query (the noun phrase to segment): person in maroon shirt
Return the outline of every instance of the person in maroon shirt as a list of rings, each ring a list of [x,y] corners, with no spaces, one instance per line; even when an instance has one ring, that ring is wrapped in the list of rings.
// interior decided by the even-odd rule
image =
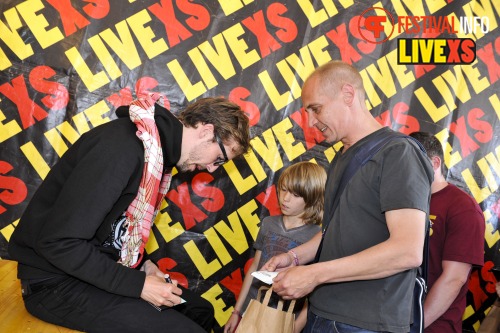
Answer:
[[[429,133],[423,132],[416,132],[409,134],[422,143],[426,150],[434,168],[434,180],[431,186],[430,218],[431,222],[429,244],[428,293],[424,305],[424,333],[462,333],[462,318],[466,305],[467,283],[473,265],[484,265],[484,242],[485,222],[483,213],[476,201],[469,195],[457,187],[447,182],[444,175],[444,167],[443,150],[441,144],[437,138]]]

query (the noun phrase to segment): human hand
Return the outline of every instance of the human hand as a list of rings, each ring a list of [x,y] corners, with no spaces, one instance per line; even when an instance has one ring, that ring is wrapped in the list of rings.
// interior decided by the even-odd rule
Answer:
[[[173,279],[172,283],[166,283],[163,272],[160,278],[155,274],[151,275],[147,275],[146,278],[143,289],[141,293],[141,298],[157,306],[164,305],[171,307],[181,303],[182,290],[177,287],[177,281]]]
[[[500,297],[500,281],[496,283],[495,286],[498,297]]]
[[[164,277],[164,273],[150,260],[148,258],[147,262],[146,260],[140,270],[145,272],[147,276],[157,276],[162,278]]]
[[[233,312],[224,327],[224,333],[234,333],[238,325],[241,318],[239,314],[235,312]]]
[[[290,254],[288,253],[284,253],[274,256],[265,263],[260,269],[260,270],[265,271],[280,271],[292,266],[293,266],[293,260]]]
[[[314,273],[312,268],[316,265],[311,265],[307,266],[300,266],[292,267],[279,273],[273,280],[273,291],[286,300],[302,298],[312,292],[319,283],[317,280],[317,274]]]

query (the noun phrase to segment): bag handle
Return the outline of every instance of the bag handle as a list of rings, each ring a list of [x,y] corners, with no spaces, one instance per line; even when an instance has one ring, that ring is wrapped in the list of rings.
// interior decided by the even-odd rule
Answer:
[[[296,301],[295,299],[293,300],[291,300],[289,305],[288,308],[287,313],[293,313]],[[284,302],[283,301],[280,297],[280,302]]]
[[[262,302],[263,305],[268,306],[270,299],[271,296],[273,292],[273,287],[261,286],[258,291],[257,299],[260,303],[261,297],[261,291],[266,290],[267,290],[263,299]],[[291,300],[287,311],[289,313],[293,313],[293,312],[295,306],[296,300]],[[276,310],[283,311],[284,300],[280,297],[278,303],[277,308],[278,309]]]
[[[258,292],[256,300],[261,303],[267,305],[269,301],[270,297],[270,294],[268,300],[264,303],[265,300],[261,301],[261,292],[265,290],[268,290],[265,295],[266,297],[269,292],[270,288],[266,286],[261,286],[258,290]]]

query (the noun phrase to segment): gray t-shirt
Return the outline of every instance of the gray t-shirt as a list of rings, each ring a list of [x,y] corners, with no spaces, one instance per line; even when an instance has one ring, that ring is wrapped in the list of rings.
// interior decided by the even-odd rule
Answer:
[[[283,220],[283,216],[271,216],[264,218],[261,224],[257,238],[254,244],[254,249],[262,251],[260,260],[258,265],[258,269],[264,265],[270,258],[278,254],[286,252],[308,241],[320,231],[320,226],[309,224],[287,230],[284,225]],[[246,309],[250,299],[255,299],[259,288],[266,284],[254,278],[242,309]],[[295,311],[301,310],[298,302],[295,307]]]
[[[429,213],[430,187],[433,177],[433,171],[428,157],[410,140],[401,138],[393,140],[387,144],[364,166],[354,175],[342,193],[339,204],[331,219],[324,239],[322,252],[319,261],[323,262],[355,254],[380,243],[388,239],[389,235],[384,213],[387,211],[406,208],[413,208]],[[326,284],[317,287],[310,297],[311,310],[318,316],[375,331],[408,332],[411,314],[413,289],[415,284],[416,268],[384,278],[373,280],[364,280]],[[329,210],[342,173],[348,162],[367,140],[390,130],[384,127],[358,142],[338,158],[334,167],[329,170],[325,196],[325,219]]]

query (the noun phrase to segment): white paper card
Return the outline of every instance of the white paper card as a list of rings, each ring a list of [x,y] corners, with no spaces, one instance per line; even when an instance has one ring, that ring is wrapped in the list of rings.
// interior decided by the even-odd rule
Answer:
[[[269,285],[273,283],[273,279],[277,274],[278,276],[278,272],[262,271],[256,271],[251,274],[252,276]]]

